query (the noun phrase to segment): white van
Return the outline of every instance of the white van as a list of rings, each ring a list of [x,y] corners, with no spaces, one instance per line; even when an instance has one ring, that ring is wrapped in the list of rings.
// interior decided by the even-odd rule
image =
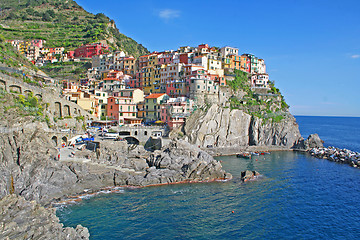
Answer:
[[[105,133],[104,135],[104,139],[117,139],[119,137],[119,133]]]

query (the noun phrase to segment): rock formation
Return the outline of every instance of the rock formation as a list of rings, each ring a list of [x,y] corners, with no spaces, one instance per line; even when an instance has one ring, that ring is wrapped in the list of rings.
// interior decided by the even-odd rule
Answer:
[[[222,169],[221,164],[206,153],[184,141],[175,140],[168,145],[152,153],[146,151],[140,145],[137,149],[129,151],[125,142],[118,142],[110,141],[106,144],[102,144],[100,152],[82,151],[89,158],[90,162],[73,161],[69,160],[63,161],[56,161],[58,151],[53,147],[47,134],[39,129],[31,131],[23,131],[0,135],[0,173],[2,177],[0,181],[0,198],[9,193],[12,186],[15,192],[28,200],[35,200],[42,204],[46,204],[55,199],[74,194],[81,193],[86,189],[97,191],[104,187],[124,185],[143,186],[154,184],[161,184],[186,181],[210,181],[216,179],[232,178]]]
[[[250,180],[254,180],[261,174],[256,171],[253,171],[247,170],[242,172],[241,173],[241,180],[245,182]]]
[[[324,141],[319,138],[318,134],[312,134],[305,140],[301,137],[295,144],[293,147],[293,149],[303,151],[307,151],[313,148],[323,148],[323,145]]]
[[[68,227],[64,228],[55,214],[55,210],[51,208],[47,209],[41,206],[34,201],[27,201],[22,197],[12,194],[0,199],[0,239],[66,239],[70,240],[77,239],[89,239],[89,234],[88,229],[79,225],[75,229]]]
[[[355,152],[347,149],[341,149],[333,147],[326,147],[328,148],[320,147],[315,147],[307,151],[311,154],[311,155],[317,158],[322,159],[326,159],[330,161],[347,164],[351,166],[356,168],[360,168],[360,154],[359,152]]]
[[[257,117],[253,117],[242,110],[236,109],[224,108],[214,103],[207,111],[198,110],[188,119],[184,128],[185,133],[189,142],[202,147],[212,146],[216,147],[251,146],[280,146],[290,149],[301,137],[295,118],[289,113],[288,113],[286,118],[277,123],[269,122]]]
[[[138,186],[144,186],[156,184],[165,184],[178,182],[209,181],[220,179],[229,179],[233,177],[223,170],[221,164],[208,154],[187,142],[179,140],[174,140],[168,145],[159,150],[148,152],[140,146],[134,150],[130,150],[125,142],[117,142],[111,141],[102,144],[100,151],[94,152],[83,150],[83,154],[91,160],[87,162],[66,160],[57,161],[58,150],[54,148],[48,135],[41,129],[29,130],[25,128],[21,131],[16,131],[0,135],[0,189],[0,207],[2,208],[0,237],[18,238],[36,238],[44,233],[48,240],[54,236],[58,239],[88,239],[88,230],[79,226],[75,229],[69,228],[62,228],[53,211],[40,208],[33,200],[45,206],[55,199],[59,200],[66,196],[83,193],[85,189],[89,192],[94,192],[106,187],[127,185]],[[22,197],[8,196],[11,192]],[[44,226],[39,225],[44,221]]]

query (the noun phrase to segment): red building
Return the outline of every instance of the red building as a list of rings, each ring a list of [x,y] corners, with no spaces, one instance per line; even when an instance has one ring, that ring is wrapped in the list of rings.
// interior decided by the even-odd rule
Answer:
[[[95,55],[99,55],[103,54],[105,50],[109,50],[109,49],[108,45],[100,43],[94,43],[92,44],[84,45],[76,49],[75,50],[75,57],[80,58],[78,57],[86,58],[90,58]]]
[[[73,59],[75,54],[75,51],[69,51],[67,52],[67,56],[69,59]]]

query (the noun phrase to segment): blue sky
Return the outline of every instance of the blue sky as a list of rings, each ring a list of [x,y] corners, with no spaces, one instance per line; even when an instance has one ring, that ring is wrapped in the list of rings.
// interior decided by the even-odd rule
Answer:
[[[121,32],[147,47],[151,51],[158,51],[176,49],[180,46],[196,46],[202,43],[220,47],[228,45],[239,48],[241,53],[251,53],[265,60],[270,78],[282,92],[290,107],[290,111],[295,115],[332,116],[360,116],[360,99],[359,95],[360,85],[360,0],[297,0],[217,1],[212,0],[202,1],[193,0],[171,1],[134,0],[130,1],[104,0],[76,0],[86,10],[96,14],[101,12],[115,20],[117,26]]]

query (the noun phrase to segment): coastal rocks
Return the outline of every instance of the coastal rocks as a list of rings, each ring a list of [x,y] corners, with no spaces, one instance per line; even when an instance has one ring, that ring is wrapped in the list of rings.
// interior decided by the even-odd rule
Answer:
[[[229,108],[224,108],[214,103],[206,112],[202,110],[197,110],[191,117],[187,119],[184,129],[186,135],[186,139],[191,143],[204,148],[210,146],[221,148],[255,146],[280,146],[289,149],[299,140],[301,136],[295,118],[290,113],[286,113],[286,118],[276,123],[264,120],[250,115],[241,110],[237,109],[230,110]]]
[[[319,138],[318,134],[312,134],[305,140],[301,137],[295,144],[293,147],[294,150],[303,151],[307,151],[313,148],[323,148],[323,145],[324,141]]]
[[[245,182],[250,180],[254,180],[257,179],[258,175],[259,177],[260,175],[261,174],[256,171],[253,171],[247,170],[242,172],[241,173],[241,180]]]
[[[128,185],[135,186],[145,186],[153,184],[162,184],[187,181],[208,181],[231,178],[231,175],[222,170],[221,164],[206,153],[184,141],[175,140],[160,150],[148,153],[141,145],[131,151],[125,142],[120,141],[101,142],[100,151],[94,152],[89,150],[77,151],[76,156],[80,159],[75,159],[64,155],[61,161],[57,161],[58,150],[54,148],[49,137],[40,128],[32,131],[22,131],[0,135],[0,173],[2,177],[0,181],[0,198],[12,192],[22,196],[27,200],[36,200],[39,204],[47,205],[54,199],[60,199],[66,196],[83,193],[84,189],[94,192],[107,187]]]
[[[185,141],[179,140],[173,140],[169,145],[165,147],[160,151],[156,151],[147,158],[147,161],[149,168],[144,178],[144,184],[156,184],[177,182],[190,181],[209,181],[219,179],[230,179],[232,178],[231,174],[225,172],[222,168],[221,164],[212,157],[210,155]]]
[[[55,208],[46,209],[33,201],[27,201],[22,197],[13,194],[6,196],[0,200],[0,239],[70,239],[68,240],[77,239],[89,239],[89,233],[88,229],[79,225],[75,229],[68,227],[64,228],[55,214]]]
[[[288,114],[286,118],[281,121],[282,122],[274,123],[269,121],[265,122],[265,120],[257,117],[253,117],[251,123],[249,127],[249,145],[260,146],[269,146],[273,145],[278,146],[282,146],[287,148],[291,148],[297,141],[301,136],[296,120],[291,114]]]
[[[321,138],[317,135],[319,134],[311,134],[306,141],[305,145],[306,144],[309,148],[323,148],[323,145],[324,141],[320,139]]]
[[[310,150],[309,151],[310,154],[315,157],[321,159],[326,159],[330,161],[347,164],[353,167],[360,168],[360,154],[359,152],[355,152],[347,149],[341,149],[333,147],[323,148],[324,147],[320,147],[318,148],[314,148]]]

